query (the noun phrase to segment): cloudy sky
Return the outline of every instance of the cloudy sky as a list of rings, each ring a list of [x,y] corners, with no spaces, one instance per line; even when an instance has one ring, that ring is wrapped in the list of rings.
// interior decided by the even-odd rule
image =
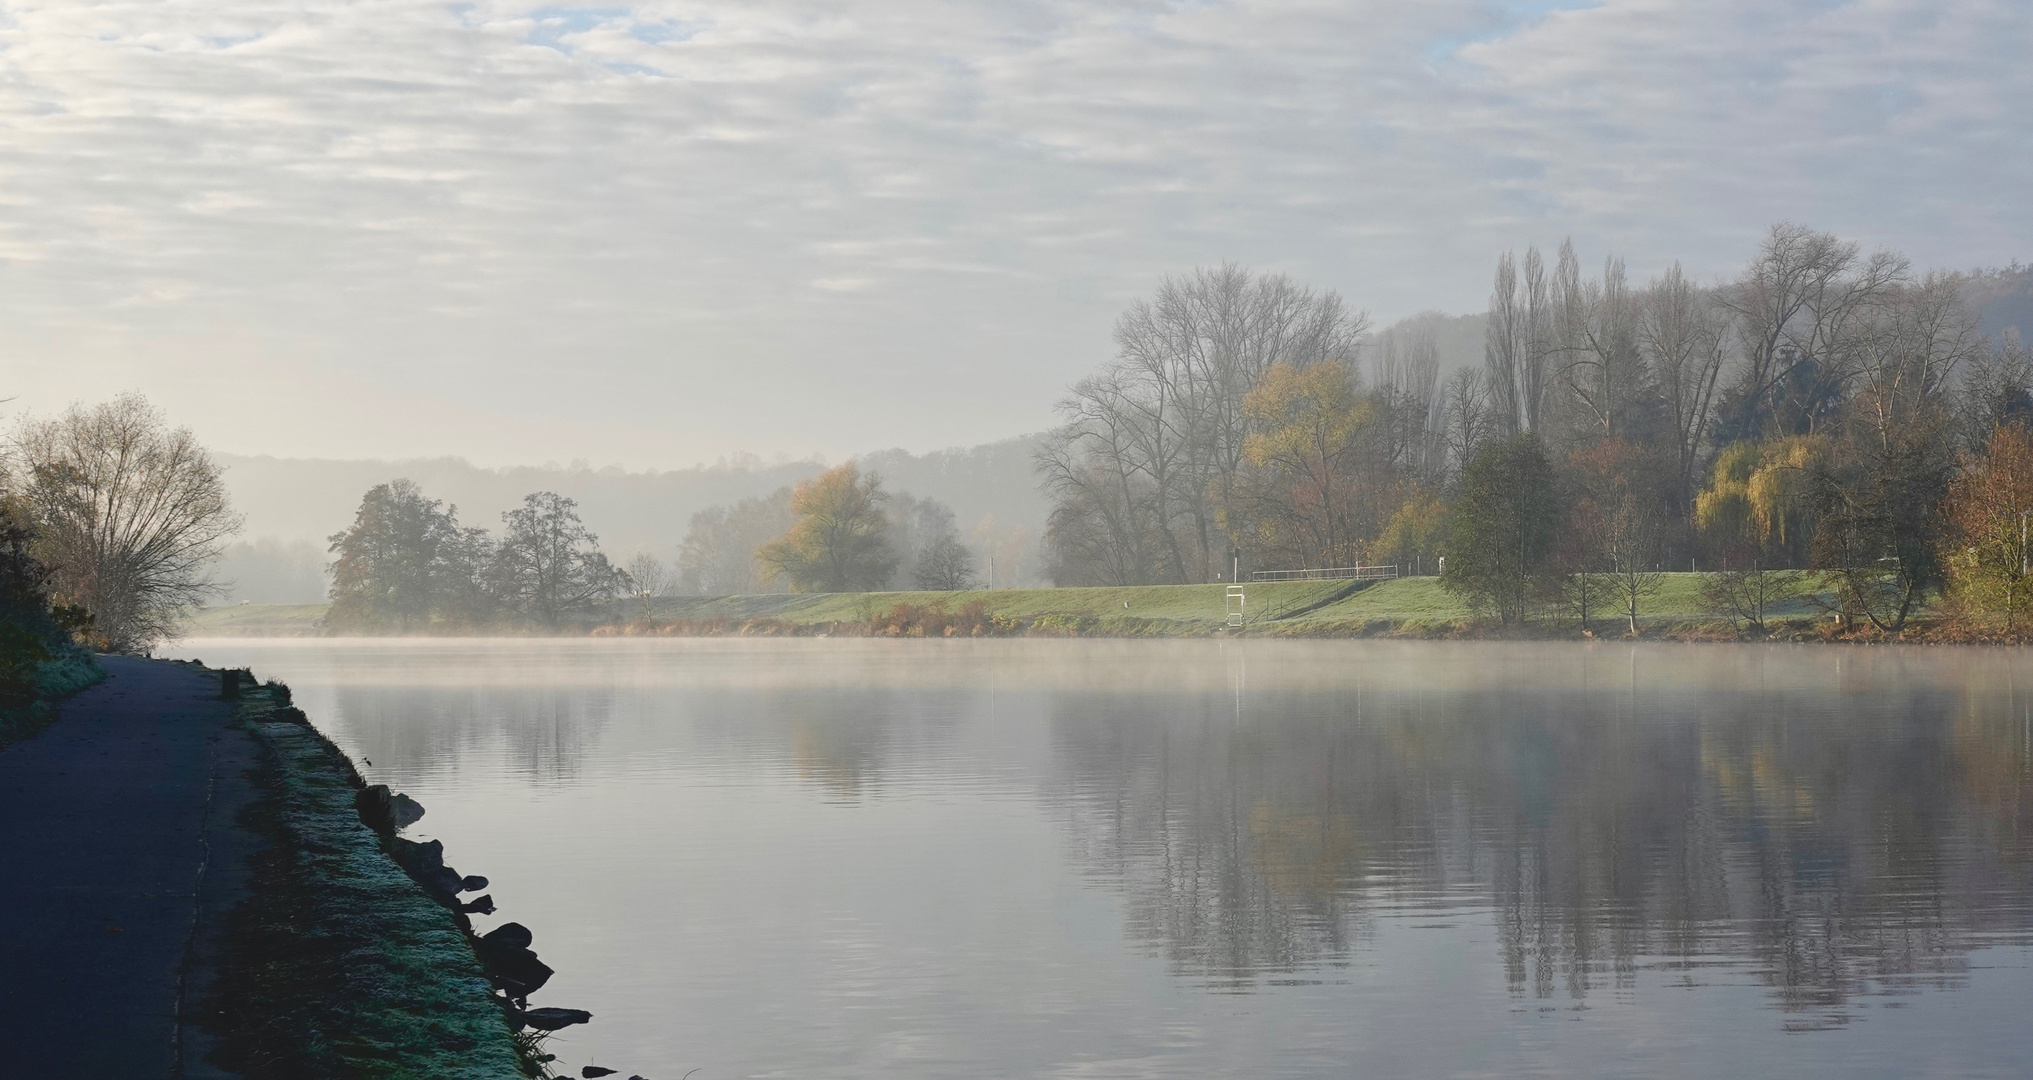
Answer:
[[[1617,250],[1642,275],[1677,257],[1703,277],[1730,272],[1770,222],[1788,218],[1908,252],[1922,266],[1970,267],[2033,258],[2033,3],[1745,0],[1184,2],[1042,0],[644,3],[591,6],[355,0],[0,3],[0,348],[10,409],[42,411],[138,388],[223,451],[301,456],[463,455],[484,463],[567,461],[673,467],[736,452],[796,456],[968,444],[1045,427],[1060,388],[1107,357],[1115,313],[1166,274],[1225,260],[1288,272],[1388,319],[1428,308],[1479,310],[1499,250],[1573,235],[1586,260]]]

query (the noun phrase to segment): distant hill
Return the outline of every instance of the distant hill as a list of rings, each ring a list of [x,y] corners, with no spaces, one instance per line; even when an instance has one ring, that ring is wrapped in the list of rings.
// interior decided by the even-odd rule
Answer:
[[[1975,272],[1964,292],[1979,311],[1979,332],[2001,339],[2009,332],[2016,334],[2022,343],[2033,344],[2033,268],[2016,264],[2012,267]]]

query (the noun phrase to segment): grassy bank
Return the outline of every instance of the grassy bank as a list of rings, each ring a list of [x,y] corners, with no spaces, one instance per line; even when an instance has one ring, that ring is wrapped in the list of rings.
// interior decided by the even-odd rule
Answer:
[[[1204,585],[824,594],[760,594],[714,597],[679,597],[615,604],[570,632],[612,634],[932,634],[1077,636],[1192,636],[1229,632],[1225,584]],[[1279,636],[1461,636],[1482,633],[1468,608],[1432,576],[1370,583],[1327,581],[1247,584],[1243,633]],[[1735,628],[1705,612],[1700,596],[1706,573],[1664,574],[1661,589],[1640,607],[1640,626],[1646,636],[1729,637]],[[322,633],[323,605],[243,606],[205,611],[192,625],[193,636],[312,636]],[[1794,632],[1803,632],[1819,611],[1805,600],[1796,600],[1772,613]],[[1598,634],[1622,634],[1623,618],[1606,601],[1590,621]],[[1532,628],[1540,636],[1579,636],[1581,627],[1570,614]]]
[[[0,711],[0,746],[4,746],[39,732],[56,718],[59,700],[103,680],[105,672],[89,652],[73,645],[57,650],[50,658],[37,662],[34,678],[34,700],[24,707]]]
[[[353,1077],[395,1080],[503,1080],[534,1075],[518,1051],[507,1020],[475,953],[465,919],[434,900],[395,863],[380,836],[363,823],[354,798],[363,785],[350,760],[289,707],[285,690],[246,681],[239,721],[253,733],[264,755],[259,781],[264,794],[245,822],[270,844],[256,860],[249,899],[232,914],[214,1009],[223,1065],[249,1078]]]

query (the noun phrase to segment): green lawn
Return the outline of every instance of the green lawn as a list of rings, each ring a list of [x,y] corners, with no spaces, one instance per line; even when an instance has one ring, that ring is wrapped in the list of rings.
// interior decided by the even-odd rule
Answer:
[[[191,636],[210,637],[237,637],[311,636],[320,633],[318,624],[329,608],[327,604],[281,605],[240,604],[203,610],[186,623],[186,633]]]
[[[1171,620],[1193,626],[1217,627],[1226,623],[1226,584],[1206,585],[975,590],[956,592],[897,592],[751,595],[710,598],[673,598],[657,602],[656,615],[662,619],[701,620],[719,618],[742,620],[766,618],[796,624],[864,621],[904,604],[955,612],[974,602],[985,602],[991,614],[1022,618],[1050,615]],[[1354,583],[1339,581],[1252,584],[1246,587],[1246,613],[1254,620],[1285,616],[1328,601],[1348,589]]]
[[[1085,632],[1190,633],[1211,631],[1226,625],[1226,584],[1204,585],[824,594],[760,594],[719,597],[679,597],[654,600],[653,615],[658,622],[699,623],[721,621],[729,630],[756,620],[799,626],[866,622],[903,604],[953,613],[975,602],[987,604],[987,613],[1008,618],[1074,620]],[[1470,610],[1432,576],[1369,583],[1328,581],[1245,584],[1247,625],[1267,632],[1338,633],[1382,623],[1442,626],[1470,619]],[[318,634],[327,605],[242,605],[206,610],[191,621],[191,636],[305,636]],[[1709,620],[1699,597],[1706,574],[1670,573],[1641,607],[1641,619],[1654,625]],[[1810,616],[1817,609],[1803,598],[1773,610],[1776,617]],[[1606,629],[1620,617],[1606,582],[1598,617]],[[640,608],[632,602],[610,608],[610,614],[624,620],[639,618]]]

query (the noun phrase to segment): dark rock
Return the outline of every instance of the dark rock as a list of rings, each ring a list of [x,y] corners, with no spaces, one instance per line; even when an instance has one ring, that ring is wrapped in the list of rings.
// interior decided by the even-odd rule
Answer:
[[[404,829],[422,818],[426,812],[421,805],[407,795],[398,793],[390,797],[390,806],[394,827],[399,830]]]
[[[241,696],[241,688],[238,670],[233,670],[220,670],[221,698],[225,700],[239,700]]]
[[[425,843],[418,843],[395,837],[391,842],[391,848],[398,862],[412,877],[420,880],[444,868],[442,842],[435,840]]]
[[[463,903],[459,906],[459,910],[469,914],[474,913],[490,915],[494,913],[496,909],[490,895],[483,895],[470,902]]]
[[[589,1022],[592,1018],[592,1013],[582,1010],[548,1007],[524,1011],[522,1018],[529,1027],[544,1031],[556,1031],[565,1027]]]
[[[478,891],[488,888],[489,881],[486,877],[477,875],[468,875],[463,880],[463,891]]]
[[[527,949],[533,944],[533,935],[527,927],[515,922],[508,922],[482,936],[480,940],[492,946],[504,946]]]
[[[501,989],[513,998],[526,998],[546,984],[554,972],[528,948],[488,943],[483,938],[476,948],[485,969]]]
[[[385,837],[392,835],[395,827],[391,790],[384,784],[376,784],[355,792],[355,805],[362,822],[375,832]]]
[[[583,1067],[581,1071],[581,1077],[587,1080],[616,1074],[618,1070],[597,1066],[589,1065]]]
[[[449,898],[454,897],[462,890],[463,878],[451,867],[440,867],[419,879],[432,895]]]

